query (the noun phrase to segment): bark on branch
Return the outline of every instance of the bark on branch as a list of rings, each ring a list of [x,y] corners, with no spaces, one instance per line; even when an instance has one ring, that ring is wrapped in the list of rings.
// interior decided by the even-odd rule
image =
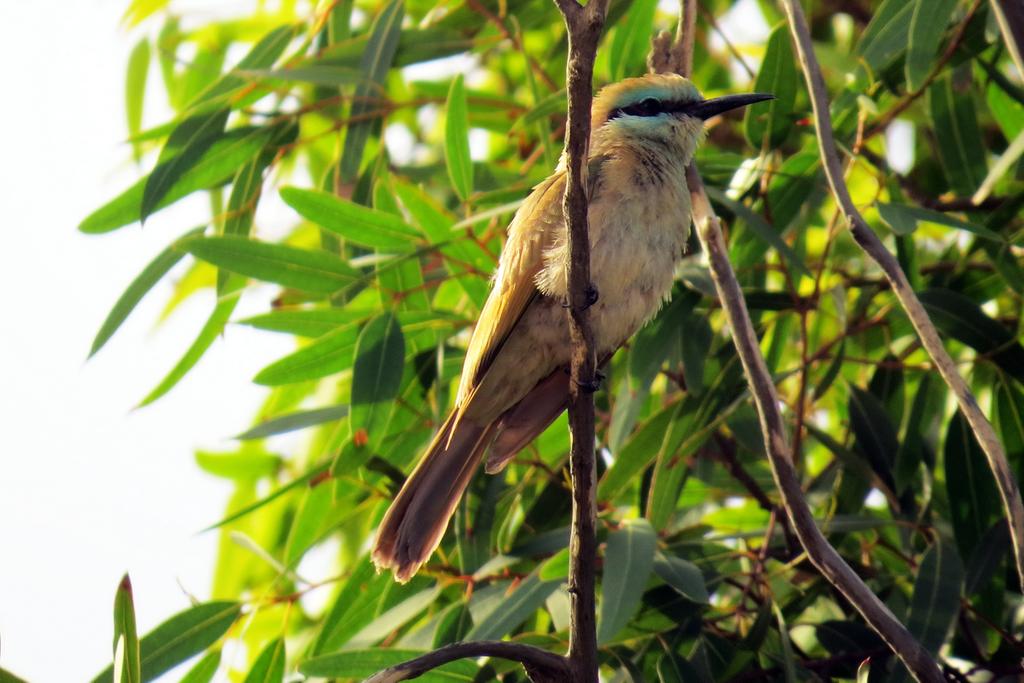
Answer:
[[[845,182],[832,128],[827,92],[813,49],[810,33],[802,8],[797,0],[782,0],[810,95],[822,162],[831,191],[847,222],[854,240],[881,268],[893,291],[919,336],[923,346],[956,398],[958,404],[985,454],[995,479],[1009,523],[1016,567],[1020,581],[1024,586],[1024,504],[1001,442],[944,347],[937,331],[912,288],[899,263],[870,228],[854,204]]]
[[[567,67],[568,120],[566,138],[567,183],[563,207],[567,227],[570,258],[568,274],[570,333],[572,349],[569,414],[571,436],[570,465],[573,498],[570,555],[569,587],[571,616],[569,653],[570,679],[574,683],[597,683],[598,674],[595,601],[596,517],[595,419],[593,389],[596,385],[597,359],[588,312],[594,293],[590,275],[590,260],[587,187],[587,167],[590,132],[593,70],[597,46],[603,26],[608,0],[591,0],[583,7],[574,0],[555,0],[564,18],[568,33],[569,49]]]

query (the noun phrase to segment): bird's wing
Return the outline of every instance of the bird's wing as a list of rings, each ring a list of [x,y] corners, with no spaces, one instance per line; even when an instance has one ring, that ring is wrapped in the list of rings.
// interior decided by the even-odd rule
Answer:
[[[482,310],[470,341],[465,360],[456,403],[460,415],[474,390],[478,386],[509,335],[537,293],[535,278],[543,264],[543,252],[552,242],[564,223],[562,207],[566,175],[561,170],[537,185],[517,212],[510,225],[493,286]]]

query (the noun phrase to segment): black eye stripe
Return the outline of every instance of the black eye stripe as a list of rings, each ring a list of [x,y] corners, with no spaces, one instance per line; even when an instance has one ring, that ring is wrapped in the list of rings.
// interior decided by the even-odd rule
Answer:
[[[652,98],[646,98],[638,102],[626,106],[617,108],[609,112],[608,121],[624,116],[652,117],[665,113],[671,113],[685,111],[688,103],[684,102],[667,101],[663,101]]]

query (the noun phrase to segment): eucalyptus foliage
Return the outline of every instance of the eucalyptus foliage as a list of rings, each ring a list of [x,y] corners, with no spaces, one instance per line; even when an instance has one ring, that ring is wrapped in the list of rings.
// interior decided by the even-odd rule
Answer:
[[[206,681],[230,668],[233,680],[274,681],[301,676],[350,680],[456,640],[509,638],[563,652],[567,642],[568,434],[563,415],[499,477],[477,476],[435,558],[406,586],[372,571],[367,544],[392,496],[452,401],[469,329],[483,304],[507,223],[519,202],[557,164],[565,122],[565,30],[548,0],[415,0],[253,3],[251,14],[225,20],[180,13],[166,0],[133,0],[125,19],[142,37],[127,66],[126,113],[133,150],[149,173],[81,221],[83,233],[135,230],[147,217],[191,193],[206,193],[212,208],[207,226],[172,235],[115,304],[91,351],[97,353],[153,285],[184,267],[172,305],[208,288],[219,294],[205,325],[142,403],[153,403],[193,372],[228,324],[294,337],[295,352],[267,361],[253,381],[268,387],[266,402],[232,452],[195,454],[200,467],[234,485],[222,519],[209,521],[221,538],[211,597],[136,638],[130,583],[118,589],[118,662],[95,680],[149,680],[189,659],[183,681]],[[774,103],[713,123],[697,161],[728,230],[731,256],[781,394],[806,495],[831,542],[930,651],[963,672],[1009,675],[1022,660],[1021,589],[1008,564],[1008,535],[992,477],[971,433],[880,275],[850,239],[826,191],[804,87],[782,16],[771,0],[700,2],[694,80],[707,96],[758,89],[778,95]],[[598,400],[600,565],[599,628],[603,673],[614,681],[710,681],[904,676],[882,642],[807,562],[780,512],[743,376],[696,243],[692,239],[669,305],[610,361]],[[1024,348],[1021,344],[1024,90],[987,2],[976,0],[812,1],[811,18],[854,199],[901,262],[998,431],[1019,474],[1024,466]],[[678,21],[673,3],[614,1],[596,67],[597,86],[643,72],[651,37]],[[525,680],[511,663],[459,661],[423,677],[429,681]],[[763,44],[725,45],[717,27],[731,13],[741,23],[760,11],[768,28]],[[245,320],[234,314],[239,299],[266,282],[280,290],[271,310]],[[144,130],[143,101],[152,89],[163,89],[175,112],[172,121]],[[293,227],[281,238],[264,231],[262,204],[269,196],[290,207]],[[336,547],[330,572],[311,576],[297,569],[308,552]],[[886,134],[897,118],[912,159],[896,163]],[[317,587],[332,594],[322,610],[302,598]],[[300,433],[281,450],[275,435]]]

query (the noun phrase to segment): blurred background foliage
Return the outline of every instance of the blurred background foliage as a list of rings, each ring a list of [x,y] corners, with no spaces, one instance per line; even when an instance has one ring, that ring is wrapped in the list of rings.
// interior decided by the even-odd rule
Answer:
[[[208,603],[198,603],[138,639],[127,582],[118,591],[119,673],[147,681],[174,667],[184,680],[358,679],[415,653],[458,640],[511,638],[564,652],[567,642],[568,435],[564,415],[497,478],[479,474],[434,559],[406,586],[373,572],[366,551],[379,518],[452,400],[469,331],[485,297],[507,223],[527,192],[555,168],[564,132],[566,38],[555,4],[545,0],[361,0],[256,2],[233,19],[218,21],[165,0],[133,0],[124,21],[141,36],[127,66],[125,107],[133,155],[147,175],[80,223],[87,234],[137,227],[147,216],[193,192],[209,197],[209,223],[173,236],[117,301],[95,340],[95,354],[157,281],[174,279],[167,312],[199,291],[217,290],[208,322],[141,404],[153,403],[187,376],[228,324],[295,337],[295,352],[268,362],[253,381],[268,387],[265,403],[232,452],[197,452],[198,465],[235,486],[222,519],[209,521],[221,540]],[[805,89],[782,15],[771,0],[701,0],[694,80],[707,96],[754,90],[775,92],[776,101],[712,123],[697,161],[729,233],[730,252],[780,390],[806,494],[832,544],[932,652],[971,681],[1014,675],[1024,654],[1021,589],[1008,564],[1008,534],[986,462],[883,279],[849,238],[824,185]],[[611,360],[598,400],[600,561],[599,630],[603,676],[609,681],[735,681],[852,678],[867,659],[871,679],[904,678],[882,642],[810,566],[778,509],[755,415],[696,240],[691,240],[670,304]],[[806,3],[854,198],[900,260],[999,431],[1018,474],[1024,466],[1024,349],[1021,345],[1024,89],[988,3],[981,0],[818,0]],[[596,68],[596,86],[644,73],[651,37],[677,24],[676,3],[613,1]],[[511,663],[461,661],[423,677],[431,681],[526,680]],[[143,128],[145,93],[161,88],[177,115],[157,127]],[[233,315],[239,298],[258,288],[276,291],[271,308],[245,320]],[[731,42],[736,29],[764,39]]]

